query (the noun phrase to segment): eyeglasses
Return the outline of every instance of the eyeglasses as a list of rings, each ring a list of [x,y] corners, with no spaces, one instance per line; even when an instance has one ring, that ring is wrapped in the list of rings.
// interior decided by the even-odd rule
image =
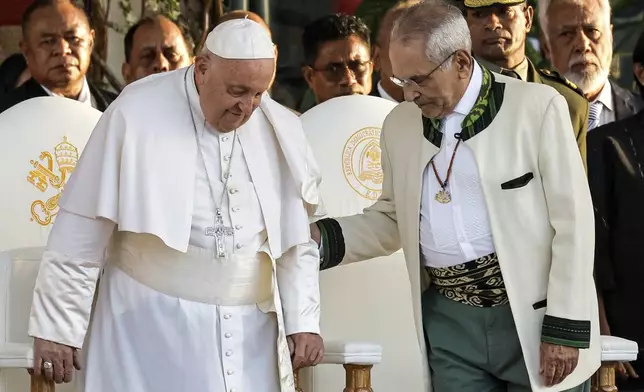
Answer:
[[[419,76],[415,76],[408,79],[403,79],[393,76],[389,79],[396,85],[401,88],[408,87],[418,88],[433,74],[438,70],[454,55],[459,51],[455,51],[448,56],[437,66],[433,70],[427,74]]]
[[[317,72],[323,72],[327,78],[332,82],[339,82],[346,76],[346,70],[348,70],[357,78],[361,77],[368,73],[372,62],[370,61],[348,61],[350,62],[338,63],[331,63],[325,67],[321,68],[316,68],[309,65],[311,69]]]

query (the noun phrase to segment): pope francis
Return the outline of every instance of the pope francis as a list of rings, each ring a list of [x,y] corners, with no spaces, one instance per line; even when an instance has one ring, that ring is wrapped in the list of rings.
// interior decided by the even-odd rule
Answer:
[[[84,388],[85,392],[294,392],[293,368],[318,363],[323,355],[319,327],[318,246],[310,239],[309,216],[317,210],[319,176],[298,117],[265,95],[275,71],[273,44],[262,26],[245,18],[220,24],[207,36],[206,49],[191,67],[149,77],[128,86],[102,116],[61,199],[60,212],[48,242],[36,284],[28,333],[35,338],[34,372],[58,383],[70,381],[88,330]],[[102,270],[95,311],[90,316],[97,279]]]
[[[311,226],[314,238],[322,243],[322,268],[383,256],[403,248],[407,263],[419,344],[426,353],[431,373],[426,371],[427,392],[433,384],[434,392],[537,391],[585,390],[589,378],[601,366],[597,305],[593,274],[593,209],[582,161],[577,148],[565,99],[551,87],[523,82],[489,72],[472,58],[470,32],[460,10],[441,0],[427,0],[405,11],[392,31],[390,53],[395,83],[403,88],[406,102],[397,106],[385,120],[381,136],[383,187],[381,198],[361,214],[337,219],[324,219]]]

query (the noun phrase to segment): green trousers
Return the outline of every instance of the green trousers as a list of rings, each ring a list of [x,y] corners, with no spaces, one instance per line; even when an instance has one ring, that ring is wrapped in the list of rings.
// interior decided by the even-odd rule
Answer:
[[[431,287],[423,295],[423,317],[429,364],[431,369],[434,392],[530,392],[531,388],[510,306],[504,305],[488,308],[473,307],[446,298]],[[590,381],[573,389],[567,392],[590,392]]]

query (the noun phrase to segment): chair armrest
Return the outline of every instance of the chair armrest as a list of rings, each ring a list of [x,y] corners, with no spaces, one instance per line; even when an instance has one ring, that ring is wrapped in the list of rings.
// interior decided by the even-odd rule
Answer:
[[[367,342],[357,342],[332,341],[324,343],[325,354],[321,364],[334,364],[371,365],[375,365],[381,362],[382,356],[382,347],[376,344]]]
[[[22,368],[27,369],[33,367],[33,345],[26,343],[0,343],[0,369],[13,368]]]
[[[601,336],[601,347],[602,349],[601,362],[627,362],[636,360],[638,355],[638,345],[636,342],[614,336]]]

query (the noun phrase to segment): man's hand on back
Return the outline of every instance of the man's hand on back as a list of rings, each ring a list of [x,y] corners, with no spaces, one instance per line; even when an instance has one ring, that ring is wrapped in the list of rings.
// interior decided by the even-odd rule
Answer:
[[[309,333],[297,333],[287,337],[287,339],[292,360],[293,368],[295,370],[305,367],[314,366],[320,363],[324,354],[324,349],[323,340],[320,335]]]
[[[79,353],[77,349],[72,347],[41,339],[35,337],[34,342],[34,362],[32,372],[37,376],[42,376],[46,379],[58,383],[68,383],[72,381],[74,370],[81,370],[80,362],[78,357]]]

